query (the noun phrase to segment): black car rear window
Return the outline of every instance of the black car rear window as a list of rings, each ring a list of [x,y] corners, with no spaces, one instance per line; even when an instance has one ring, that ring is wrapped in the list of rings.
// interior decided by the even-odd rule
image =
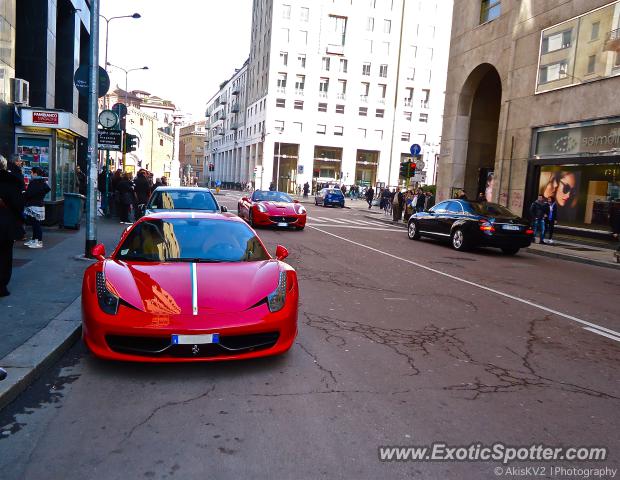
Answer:
[[[463,204],[466,209],[470,209],[471,213],[487,216],[507,216],[514,217],[515,215],[509,210],[501,205],[493,203],[483,202],[473,202],[469,203],[465,203]]]
[[[159,191],[155,190],[148,204],[147,208],[152,209],[172,210],[179,209],[184,210],[217,211],[218,207],[213,196],[210,192],[186,190],[169,190]]]

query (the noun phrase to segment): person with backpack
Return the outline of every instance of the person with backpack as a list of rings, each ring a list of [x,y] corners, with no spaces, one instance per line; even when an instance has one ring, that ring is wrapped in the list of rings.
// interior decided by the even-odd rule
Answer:
[[[44,198],[51,189],[44,178],[44,173],[42,169],[38,167],[33,167],[31,173],[31,178],[27,188],[24,194],[24,198],[25,208],[24,212],[26,223],[32,226],[32,239],[24,243],[25,246],[32,249],[43,248],[42,233],[41,223],[45,218]]]

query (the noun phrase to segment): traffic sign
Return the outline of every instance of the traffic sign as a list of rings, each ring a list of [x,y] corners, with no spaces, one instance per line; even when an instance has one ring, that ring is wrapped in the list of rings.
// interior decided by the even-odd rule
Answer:
[[[125,104],[121,103],[117,103],[112,106],[112,111],[114,112],[121,118],[125,117],[127,114],[127,108]]]
[[[416,156],[420,154],[421,152],[421,146],[418,144],[412,144],[410,148],[410,152],[412,156]]]
[[[98,129],[98,149],[103,150],[122,151],[123,140],[122,131],[117,130]]]
[[[416,182],[425,182],[426,180],[426,172],[416,172],[416,173],[413,177],[413,181]]]
[[[90,72],[89,65],[81,65],[76,71],[74,75],[74,84],[80,95],[84,96],[88,96],[89,92],[89,76]],[[102,97],[106,95],[110,87],[110,79],[107,73],[103,68],[99,66],[98,81],[98,97]]]

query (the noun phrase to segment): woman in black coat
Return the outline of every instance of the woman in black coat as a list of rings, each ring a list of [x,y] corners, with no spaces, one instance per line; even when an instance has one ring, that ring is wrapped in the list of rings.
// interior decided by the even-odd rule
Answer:
[[[23,202],[21,189],[19,180],[7,171],[7,160],[0,155],[0,297],[8,296],[9,292],[7,286],[10,280],[12,272],[13,248],[14,240],[18,227],[18,222],[21,220],[23,211]]]
[[[116,186],[119,198],[120,218],[120,223],[129,224],[129,214],[131,206],[136,203],[136,198],[134,190],[134,187],[129,174],[124,173],[121,180]]]

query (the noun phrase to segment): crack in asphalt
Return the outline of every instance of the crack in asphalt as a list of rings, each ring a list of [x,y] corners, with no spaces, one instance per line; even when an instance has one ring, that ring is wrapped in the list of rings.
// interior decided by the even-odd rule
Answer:
[[[328,369],[322,365],[319,361],[317,356],[311,352],[300,342],[296,342],[299,347],[309,356],[311,357],[314,363],[319,369],[324,374],[321,380],[325,385],[326,388],[330,388],[329,381],[328,383],[327,377],[328,375],[335,384],[338,383],[332,370]]]
[[[313,390],[301,392],[265,393],[241,393],[237,394],[233,393],[229,395],[236,396],[267,397],[298,396],[300,396],[334,394],[361,394],[384,395],[395,395],[411,393],[411,389],[392,391],[364,390],[359,389],[349,390],[328,389],[326,390]]]

